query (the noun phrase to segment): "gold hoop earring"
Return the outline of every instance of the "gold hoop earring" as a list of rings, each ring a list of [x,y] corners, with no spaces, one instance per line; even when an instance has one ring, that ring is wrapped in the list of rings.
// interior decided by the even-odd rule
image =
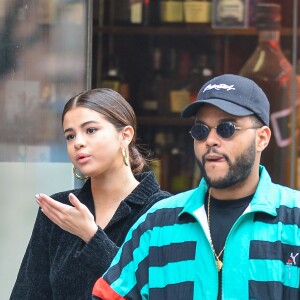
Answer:
[[[76,178],[81,180],[85,180],[88,179],[88,176],[82,176],[77,174],[76,172],[76,168],[74,166],[73,168],[73,173]]]
[[[129,166],[129,163],[127,154],[125,148],[122,147],[121,149],[121,153],[123,158],[123,161],[126,166]]]

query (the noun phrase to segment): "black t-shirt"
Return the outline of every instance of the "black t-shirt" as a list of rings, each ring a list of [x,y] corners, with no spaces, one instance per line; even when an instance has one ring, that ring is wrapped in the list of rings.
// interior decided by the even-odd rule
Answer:
[[[219,200],[211,196],[210,201],[210,231],[212,242],[217,256],[221,252],[225,244],[225,241],[228,235],[230,230],[235,222],[242,214],[245,210],[251,201],[254,195],[250,195],[241,199],[229,200]],[[219,273],[219,287],[218,300],[221,300],[222,268]],[[206,213],[208,213],[207,204],[208,206],[208,193],[207,193],[205,205]],[[219,259],[223,262],[223,252]]]

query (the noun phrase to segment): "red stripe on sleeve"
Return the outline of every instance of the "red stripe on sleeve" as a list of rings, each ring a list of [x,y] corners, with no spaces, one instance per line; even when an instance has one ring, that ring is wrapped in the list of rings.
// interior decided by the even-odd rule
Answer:
[[[104,300],[126,300],[114,291],[106,281],[101,277],[96,282],[93,288],[92,293],[93,295],[98,297]]]

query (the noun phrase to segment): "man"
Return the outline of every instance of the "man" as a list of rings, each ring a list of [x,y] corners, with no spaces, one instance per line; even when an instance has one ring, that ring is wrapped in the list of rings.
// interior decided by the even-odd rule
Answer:
[[[183,117],[195,116],[195,123],[190,132],[194,140],[195,156],[203,177],[198,188],[174,196],[158,203],[151,209],[134,225],[108,271],[96,283],[93,290],[93,299],[208,299],[285,299],[300,299],[300,192],[272,183],[269,175],[264,167],[260,165],[261,152],[268,146],[271,134],[269,126],[269,102],[262,90],[251,80],[240,76],[226,74],[209,80],[201,89],[195,102],[187,106],[182,113]]]

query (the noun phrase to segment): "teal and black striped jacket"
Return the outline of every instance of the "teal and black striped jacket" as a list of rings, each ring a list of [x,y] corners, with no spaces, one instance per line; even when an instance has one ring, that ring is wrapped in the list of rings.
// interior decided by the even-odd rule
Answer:
[[[113,261],[108,271],[96,283],[93,290],[93,299],[135,299],[173,299],[201,299],[212,300],[217,299],[218,289],[218,273],[213,252],[209,240],[209,232],[204,202],[208,187],[203,178],[198,188],[176,195],[157,203],[143,216],[137,222],[129,232],[123,245]],[[257,189],[249,206],[232,227],[226,240],[222,272],[222,299],[229,300],[238,299],[281,300],[295,300],[300,298],[300,192],[272,183],[267,171],[261,165],[260,170],[260,179]]]

